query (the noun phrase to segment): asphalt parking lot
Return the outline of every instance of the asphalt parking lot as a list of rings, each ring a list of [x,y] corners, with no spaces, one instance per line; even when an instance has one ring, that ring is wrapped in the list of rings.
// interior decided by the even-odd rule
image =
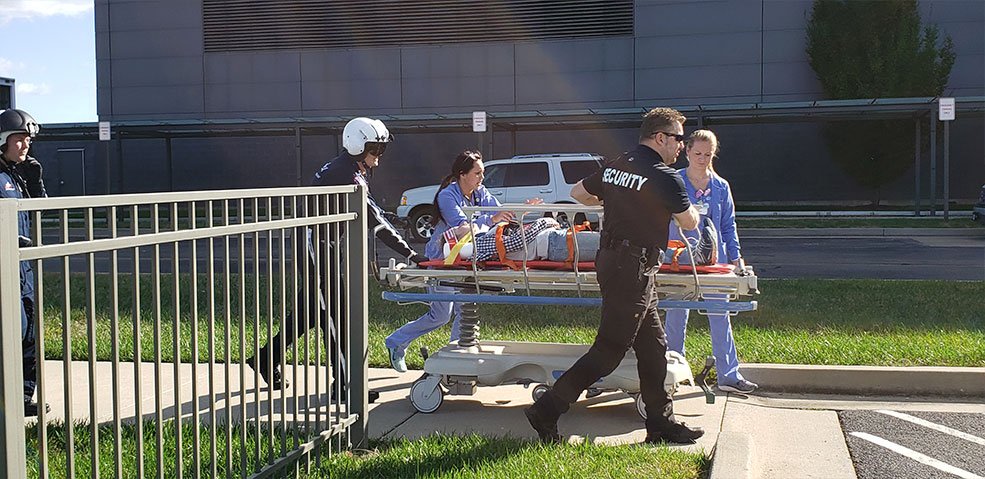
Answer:
[[[857,475],[859,479],[895,478],[900,479],[964,478],[969,479],[985,478],[985,414],[950,412],[902,411],[886,410],[851,410],[838,413]]]

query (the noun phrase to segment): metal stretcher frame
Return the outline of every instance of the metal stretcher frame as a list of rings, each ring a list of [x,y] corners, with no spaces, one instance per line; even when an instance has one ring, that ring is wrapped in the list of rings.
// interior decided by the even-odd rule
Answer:
[[[580,254],[576,234],[572,243],[574,251],[570,271],[528,269],[526,260],[516,260],[520,269],[483,269],[473,256],[470,269],[409,267],[393,259],[379,272],[388,284],[403,291],[383,291],[384,300],[399,302],[425,302],[436,301],[461,303],[460,338],[430,355],[422,349],[425,358],[424,375],[412,384],[409,399],[418,412],[431,413],[439,408],[445,394],[473,395],[477,387],[516,383],[527,386],[535,384],[532,394],[534,401],[547,390],[562,372],[588,350],[588,345],[499,341],[479,341],[478,326],[480,319],[478,304],[561,305],[596,306],[601,304],[596,273],[579,269]],[[756,277],[751,274],[741,276],[732,272],[708,274],[657,273],[653,275],[661,309],[693,309],[703,314],[720,313],[733,314],[757,309],[757,301],[728,301],[758,293]],[[592,386],[601,391],[621,390],[633,396],[640,416],[646,417],[637,375],[635,355],[631,350],[617,368]],[[679,384],[686,382],[700,386],[707,402],[713,403],[715,398],[706,381],[715,359],[709,358],[699,376],[693,376],[685,358],[673,352],[668,352],[668,368],[664,386],[673,394]],[[517,212],[522,225],[527,214],[559,211],[571,219],[580,214],[603,216],[601,208],[571,205],[503,205],[498,207],[466,207],[462,209],[473,218],[476,213],[505,210]],[[404,291],[437,285],[456,287],[461,293],[413,293]],[[550,295],[559,291],[576,292],[575,297]],[[530,257],[524,241],[524,258]],[[708,294],[716,294],[715,299],[703,299]],[[536,296],[533,291],[545,293]]]
[[[454,283],[468,293],[408,293],[384,292],[384,299],[392,301],[453,301],[479,303],[595,306],[601,304],[597,296],[586,297],[586,293],[599,292],[599,287],[595,271],[579,271],[580,252],[576,236],[573,242],[574,256],[570,271],[528,269],[526,259],[515,261],[522,266],[519,270],[505,269],[483,269],[473,254],[470,269],[430,269],[407,267],[392,260],[380,272],[390,286],[403,290],[423,288],[433,285]],[[660,309],[694,309],[701,313],[733,313],[756,310],[757,301],[737,301],[741,298],[758,294],[757,277],[753,274],[738,275],[733,272],[695,275],[678,273],[654,273],[656,293],[661,296]],[[476,213],[508,210],[519,213],[521,223],[529,213],[560,212],[573,219],[577,214],[598,215],[602,220],[602,208],[597,206],[565,205],[504,205],[497,207],[462,207],[472,219]],[[532,291],[575,291],[578,297],[535,296]],[[713,295],[717,298],[727,297],[729,301],[702,299],[707,295]],[[524,258],[529,257],[524,243]],[[512,295],[519,291],[526,294]],[[509,295],[487,294],[491,292]]]

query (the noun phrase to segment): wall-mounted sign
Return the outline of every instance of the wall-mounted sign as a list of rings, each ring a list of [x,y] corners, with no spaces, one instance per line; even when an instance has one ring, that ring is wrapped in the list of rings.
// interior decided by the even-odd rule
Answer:
[[[473,114],[473,132],[485,132],[487,128],[487,120],[485,111],[474,111]]]
[[[99,136],[99,141],[109,141],[111,138],[111,129],[110,122],[98,122]]]
[[[951,97],[952,98],[939,98],[939,121],[950,121],[955,120],[955,98]]]

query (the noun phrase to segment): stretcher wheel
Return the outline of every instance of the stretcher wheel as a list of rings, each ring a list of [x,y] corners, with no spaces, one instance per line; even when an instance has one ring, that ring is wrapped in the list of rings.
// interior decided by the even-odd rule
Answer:
[[[533,388],[532,393],[532,398],[535,402],[541,398],[550,388],[546,385],[540,384]]]
[[[415,409],[420,412],[427,414],[435,411],[442,405],[444,392],[440,385],[440,381],[435,381],[431,378],[426,376],[414,382],[410,390],[410,400]]]
[[[644,402],[641,394],[636,394],[635,398],[635,402],[637,410],[640,416],[645,420],[647,417],[646,410],[646,406]]]

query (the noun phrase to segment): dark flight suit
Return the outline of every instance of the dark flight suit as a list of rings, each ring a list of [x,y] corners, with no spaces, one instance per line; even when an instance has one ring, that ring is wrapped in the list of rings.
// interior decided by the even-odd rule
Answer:
[[[20,276],[22,339],[24,387],[25,403],[31,402],[36,388],[37,380],[37,368],[35,326],[34,315],[35,309],[34,274],[30,261],[20,261]],[[29,156],[22,164],[8,163],[5,158],[0,158],[0,198],[27,198],[47,196],[41,178],[28,179],[30,175],[22,173],[29,162],[37,162]],[[18,215],[18,235],[30,239],[31,222],[28,212],[22,210]],[[1,241],[13,241],[13,238],[5,238]]]
[[[276,369],[284,353],[280,343],[280,335],[285,334],[286,345],[291,345],[296,339],[320,322],[322,330],[330,336],[332,351],[336,348],[335,339],[345,337],[345,325],[341,324],[342,331],[335,331],[325,310],[326,304],[332,312],[337,306],[344,317],[347,305],[345,297],[336,295],[336,290],[345,290],[337,284],[334,273],[326,282],[323,278],[319,289],[313,283],[309,284],[309,305],[304,304],[303,291],[298,296],[298,311],[286,319],[285,328],[272,338],[259,353],[260,365],[266,364],[269,359]],[[339,156],[322,166],[314,176],[311,186],[363,185],[367,192],[367,227],[385,244],[399,254],[417,262],[425,259],[413,250],[396,229],[384,216],[384,211],[370,194],[368,180],[358,167],[357,158],[343,151]],[[308,238],[297,238],[297,256],[308,256],[309,276],[315,278],[313,230],[308,228]],[[319,238],[318,252],[323,261],[331,252],[330,241],[334,240],[336,232],[334,227],[318,226]],[[330,350],[329,355],[335,368],[335,356]],[[303,265],[297,264],[299,275],[303,270]],[[332,265],[336,273],[341,265]],[[314,214],[314,209],[309,209],[310,214]],[[340,235],[340,241],[344,241],[344,236]],[[342,363],[341,371],[346,367]]]

